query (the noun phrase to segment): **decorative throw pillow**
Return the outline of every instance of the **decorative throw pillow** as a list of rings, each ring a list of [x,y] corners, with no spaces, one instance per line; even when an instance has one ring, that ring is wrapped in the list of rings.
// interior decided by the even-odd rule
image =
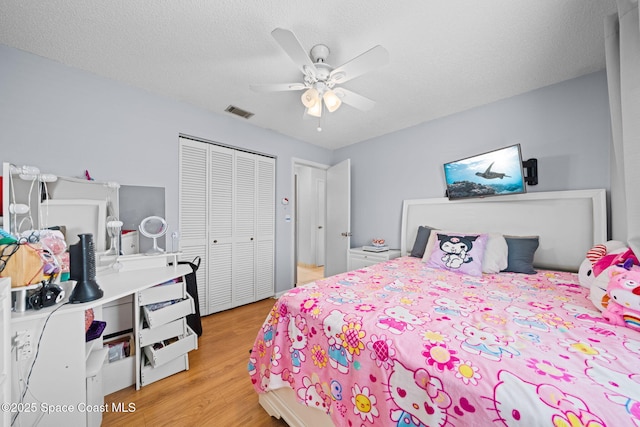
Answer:
[[[498,233],[488,233],[488,239],[482,264],[482,272],[493,274],[498,273],[508,267],[508,248],[506,240],[502,234]]]
[[[427,226],[419,226],[418,231],[414,245],[410,253],[410,256],[414,257],[423,258],[424,254],[427,244],[431,232],[434,228]]]
[[[508,267],[502,271],[529,274],[536,274],[537,272],[533,267],[533,261],[535,253],[539,245],[539,236],[512,236],[504,235],[508,248]]]
[[[434,230],[431,234],[436,236],[437,242],[427,263],[429,267],[448,270],[474,276],[482,276],[482,263],[488,235],[484,234],[446,233]]]
[[[437,241],[437,231],[448,233],[445,231],[439,230],[435,228],[432,228],[425,250],[422,260],[424,262],[428,262],[430,258]]]

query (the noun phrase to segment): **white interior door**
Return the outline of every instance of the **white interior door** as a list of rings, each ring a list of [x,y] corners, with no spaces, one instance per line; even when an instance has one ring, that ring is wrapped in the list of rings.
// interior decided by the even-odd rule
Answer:
[[[270,157],[256,156],[257,160],[256,178],[257,182],[256,188],[257,192],[256,212],[257,216],[256,225],[256,238],[257,238],[255,275],[256,285],[256,300],[260,300],[274,295],[274,265],[275,231],[275,159]]]
[[[256,156],[246,152],[235,151],[234,182],[236,193],[234,199],[234,236],[232,256],[233,260],[233,283],[232,287],[233,307],[255,301],[255,270],[256,212]]]
[[[231,308],[233,304],[232,294],[233,288],[233,261],[234,211],[235,207],[234,200],[235,193],[234,176],[235,172],[234,155],[234,150],[224,147],[208,144],[210,174],[207,184],[209,196],[208,208],[204,212],[208,217],[208,233],[201,230],[201,233],[208,237],[208,256],[205,260],[208,266],[206,283],[208,288],[208,314]]]
[[[180,138],[179,183],[179,219],[181,260],[191,261],[199,256],[202,262],[200,267],[196,273],[200,313],[204,315],[209,314],[209,290],[207,279],[209,272],[209,263],[207,257],[207,250],[208,244],[206,231],[208,224],[207,212],[208,196],[207,186],[209,174],[207,158],[208,154],[207,145],[186,139]]]
[[[350,158],[327,169],[326,177],[326,226],[325,243],[326,247],[325,266],[325,276],[330,276],[347,271],[347,259],[351,233],[350,228]]]

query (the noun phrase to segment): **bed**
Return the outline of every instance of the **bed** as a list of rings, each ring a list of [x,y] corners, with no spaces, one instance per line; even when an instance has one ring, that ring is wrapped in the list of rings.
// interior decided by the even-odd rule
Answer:
[[[278,299],[256,337],[247,368],[261,404],[270,415],[283,419],[291,426],[462,426],[467,425],[548,426],[640,426],[640,332],[606,323],[589,299],[589,290],[578,283],[577,269],[592,245],[606,241],[606,206],[604,189],[575,191],[538,193],[451,202],[445,199],[406,200],[403,205],[401,244],[402,257],[359,270],[347,272],[292,289]],[[539,236],[539,246],[533,258],[536,274],[508,272],[465,274],[453,269],[430,266],[431,258],[408,257],[418,237],[418,230],[424,226],[470,234],[481,231],[514,236]]]

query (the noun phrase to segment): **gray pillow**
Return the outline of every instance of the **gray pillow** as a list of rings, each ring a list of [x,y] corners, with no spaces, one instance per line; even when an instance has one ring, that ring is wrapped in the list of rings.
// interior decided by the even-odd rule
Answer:
[[[508,265],[504,272],[511,272],[529,274],[536,274],[537,272],[533,267],[533,259],[536,251],[539,245],[539,236],[510,236],[504,235],[508,248]]]
[[[422,258],[424,254],[429,237],[431,232],[434,228],[427,226],[419,226],[418,231],[414,245],[410,253],[410,256],[415,257]]]

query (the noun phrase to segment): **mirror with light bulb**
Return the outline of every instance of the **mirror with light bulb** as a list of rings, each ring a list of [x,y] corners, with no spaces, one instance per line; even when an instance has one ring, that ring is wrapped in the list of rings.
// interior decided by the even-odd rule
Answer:
[[[60,176],[46,172],[34,165],[20,165],[4,162],[2,177],[2,229],[16,237],[22,236],[30,230],[37,230],[60,226],[63,230],[69,246],[79,241],[78,234],[85,233],[93,233],[96,252],[107,251],[109,244],[107,237],[107,219],[117,218],[119,213],[119,191],[120,185],[114,182],[102,182],[72,177]]]
[[[149,216],[165,216],[165,187],[122,185],[115,182],[104,182],[82,178],[56,175],[47,172],[37,166],[15,164],[4,162],[2,173],[2,209],[0,219],[0,227],[15,236],[29,230],[63,226],[68,246],[78,241],[78,234],[91,232],[94,236],[94,240],[96,252],[109,254],[116,250],[115,246],[119,244],[119,252],[125,255],[150,252],[154,239],[139,238],[138,228],[143,219]],[[171,241],[168,245],[163,235],[156,243],[174,253],[178,249],[178,242]],[[122,239],[116,238],[122,232]]]

